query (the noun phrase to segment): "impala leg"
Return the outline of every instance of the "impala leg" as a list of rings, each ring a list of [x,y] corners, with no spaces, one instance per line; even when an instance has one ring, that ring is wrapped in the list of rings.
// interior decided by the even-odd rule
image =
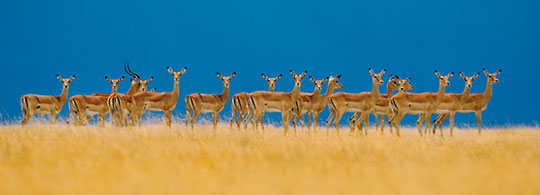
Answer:
[[[357,112],[353,114],[354,115],[349,118],[349,122],[350,130],[353,131],[354,131],[355,126],[356,122],[359,118],[361,116],[359,112]]]
[[[296,132],[296,125],[299,118],[300,118],[298,114],[294,114],[294,119],[292,120],[293,126],[294,131]]]
[[[21,121],[22,126],[26,125],[27,121],[31,118],[34,113],[33,111],[29,109],[23,116],[23,118],[22,123]]]
[[[230,120],[230,128],[234,127],[233,126],[233,124],[236,118],[236,116],[238,112],[238,110],[233,107],[235,106],[233,106],[231,119]]]
[[[426,119],[425,132],[429,133],[429,131],[431,128],[431,117],[432,113],[431,112],[427,112],[426,115]]]
[[[481,134],[481,111],[477,111],[476,113],[475,111],[476,117],[476,118],[478,126],[478,134]]]
[[[260,122],[262,130],[264,131],[264,112],[261,112],[260,115]]]
[[[373,116],[374,114],[376,120],[375,123],[376,121],[376,126],[375,130],[378,130],[379,126],[379,115],[374,113]]]
[[[194,128],[194,126],[195,122],[199,115],[199,112],[195,110],[193,112],[193,117],[191,118],[191,122],[190,120],[192,131]]]
[[[418,119],[416,123],[417,125],[418,130],[421,136],[422,134],[422,124],[424,120],[426,115],[424,114],[426,113],[421,113],[423,114],[420,114]],[[427,134],[427,130],[426,132],[423,133],[426,134]]]
[[[186,112],[186,118],[185,123],[186,129],[188,126],[189,121],[190,123],[190,119],[192,112],[191,110],[186,110],[187,114]]]
[[[384,128],[383,130],[385,119],[385,117],[388,115],[384,114],[381,114],[380,119],[380,124],[381,134],[384,134]]]
[[[301,126],[302,129],[304,129],[305,123],[304,119],[304,115],[302,114],[300,114]],[[308,119],[309,121],[309,118]]]
[[[308,111],[307,114],[307,125],[308,131],[310,129],[310,125],[311,111]]]
[[[236,124],[239,131],[240,129],[241,123],[243,120],[246,114],[245,112],[240,111],[240,116],[239,114],[237,121],[236,119]]]
[[[321,113],[317,112],[314,112],[313,115],[313,121],[314,125],[313,125],[315,133],[317,130],[318,126],[318,122],[319,114]]]
[[[336,117],[334,120],[333,124],[336,130],[336,133],[339,134],[339,122],[343,114],[342,112],[337,112]]]
[[[51,124],[55,124],[56,123],[56,119],[57,115],[55,112],[51,112],[50,115],[50,120]]]
[[[284,129],[284,136],[286,136],[288,131],[289,121],[289,113],[287,112],[282,112],[282,121]]]
[[[98,114],[98,126],[104,127],[105,125],[105,114]]]
[[[394,116],[396,116],[395,120],[397,121],[393,122],[396,129],[396,134],[399,138],[400,136],[400,130],[399,125],[401,121],[404,117],[406,113],[405,112],[396,114],[394,112]],[[422,135],[422,133],[423,132],[419,131],[420,135]]]
[[[170,127],[171,127],[171,126],[172,110],[168,111],[166,111],[164,112],[164,116],[166,123],[167,126]],[[140,124],[139,125],[140,127]]]
[[[451,112],[450,115],[450,136],[454,136],[453,135],[454,121],[455,113],[456,112]],[[441,130],[441,136],[442,134],[442,128]]]
[[[213,112],[212,116],[213,120],[213,128],[216,129],[217,127],[218,122],[219,112]]]

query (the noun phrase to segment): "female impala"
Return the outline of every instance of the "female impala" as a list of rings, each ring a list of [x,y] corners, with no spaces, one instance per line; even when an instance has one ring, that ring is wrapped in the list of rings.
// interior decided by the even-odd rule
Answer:
[[[147,109],[155,111],[163,111],[165,120],[167,126],[171,127],[171,119],[172,113],[177,103],[179,96],[179,81],[180,77],[184,74],[187,69],[185,66],[180,72],[174,72],[172,68],[167,67],[168,72],[174,76],[174,87],[172,92],[164,92],[158,93],[149,91],[139,92],[133,95],[134,104],[134,108],[132,114],[133,122],[138,122],[139,126],[141,125],[142,115]]]
[[[68,103],[70,108],[70,117],[67,123],[69,124],[75,120],[77,125],[86,125],[89,120],[95,115],[98,114],[98,125],[105,126],[105,117],[109,110],[107,103],[107,97],[111,94],[105,93],[101,93],[94,95],[76,95],[71,97]],[[105,76],[105,79],[112,84],[112,93],[117,93],[118,84],[123,80],[124,76],[122,76],[118,79],[115,80],[111,79],[107,76]],[[102,94],[107,94],[107,96],[101,95]]]
[[[250,107],[254,112],[254,116],[251,120],[253,125],[256,124],[252,121],[255,119],[256,121],[263,112],[281,112],[283,125],[285,130],[284,133],[286,136],[288,129],[290,120],[292,119],[292,109],[299,97],[301,83],[302,79],[307,73],[305,70],[302,74],[295,74],[294,71],[290,70],[290,74],[294,77],[295,81],[295,85],[293,91],[289,92],[277,92],[257,91],[250,93],[248,99],[248,103]],[[261,125],[264,131],[264,121],[261,121]]]
[[[70,82],[76,77],[73,75],[68,79],[63,79],[60,75],[56,75],[59,80],[63,83],[63,89],[60,96],[27,94],[21,97],[21,105],[23,113],[22,127],[24,126],[33,114],[40,115],[45,115],[50,114],[50,120],[53,125],[56,121],[56,116],[61,110],[67,99],[69,86]]]
[[[476,93],[470,94],[468,98],[466,98],[461,106],[457,111],[461,113],[468,113],[475,112],[478,126],[478,131],[480,135],[481,132],[481,115],[482,111],[486,109],[492,95],[492,85],[497,83],[500,81],[495,77],[499,75],[502,70],[499,70],[491,74],[487,72],[484,67],[483,71],[487,78],[486,90],[482,93]],[[437,123],[440,125],[448,116],[448,114],[443,114],[435,119],[434,124]]]
[[[329,128],[329,123],[334,116],[336,117],[333,123],[337,133],[339,133],[338,125],[341,118],[344,112],[362,112],[362,117],[358,120],[356,124],[360,131],[362,131],[362,123],[375,106],[376,103],[379,97],[379,85],[384,83],[381,77],[385,72],[385,69],[378,73],[374,73],[370,67],[369,71],[372,77],[373,88],[372,92],[361,92],[356,94],[350,93],[344,93],[342,92],[331,95],[328,100],[328,104],[331,114],[327,121],[327,128]],[[351,129],[351,133],[353,133],[355,129]],[[365,132],[367,135],[367,130]]]
[[[218,71],[217,75],[223,82],[224,88],[222,94],[208,94],[194,93],[186,96],[185,100],[187,113],[186,124],[187,128],[188,122],[191,122],[191,128],[194,129],[194,124],[197,118],[200,113],[205,113],[212,112],[212,118],[214,130],[217,126],[219,114],[228,100],[229,94],[229,87],[230,79],[234,78],[236,73],[234,72],[229,76],[223,76]],[[193,112],[193,117],[190,121],[190,117]]]
[[[391,75],[391,77],[387,84],[387,94],[380,94],[380,95],[372,112],[375,116],[376,120],[376,129],[378,129],[380,124],[381,133],[384,134],[383,129],[385,118],[386,116],[390,120],[392,113],[391,108],[390,110],[389,103],[390,99],[393,95],[393,90],[399,90],[400,92],[414,89],[410,83],[410,78],[403,80],[396,75],[394,76]],[[350,123],[352,129],[355,125],[355,118],[362,113],[356,113],[352,118],[351,116]],[[380,122],[379,119],[379,114],[380,116]]]
[[[313,106],[315,102],[319,99],[323,83],[327,81],[329,77],[327,77],[322,80],[316,80],[311,76],[310,75],[310,80],[315,84],[315,88],[313,93],[303,93],[301,92],[298,100],[298,103],[294,105],[293,109],[294,111],[295,117],[293,120],[293,126],[296,130],[296,124],[299,118],[301,118],[302,126],[303,129],[304,127],[304,119],[303,115],[307,112],[307,124],[308,130],[310,127],[310,120],[311,114],[313,111]]]
[[[420,114],[425,113],[427,118],[426,129],[431,128],[430,123],[431,113],[435,112],[437,108],[442,101],[444,97],[444,92],[445,86],[447,86],[451,83],[447,80],[454,75],[451,73],[446,76],[440,75],[437,70],[435,73],[439,80],[439,89],[438,93],[428,92],[418,94],[416,93],[401,92],[397,94],[392,97],[389,104],[393,112],[393,116],[389,123],[390,125],[394,124],[396,128],[396,134],[400,137],[399,130],[399,124],[402,119],[407,113],[412,114]],[[421,136],[422,134],[421,127],[418,125],[418,130]]]
[[[125,72],[134,77],[134,82],[132,79],[132,87],[128,90],[126,94],[112,93],[108,96],[107,101],[111,118],[112,123],[117,126],[128,125],[128,115],[132,112],[133,108],[133,100],[131,96],[136,93],[140,91],[141,85],[141,81],[139,75],[131,71],[127,62],[124,65]]]
[[[240,112],[240,114],[237,119],[236,122],[238,129],[240,129],[240,124],[241,122],[247,114],[246,121],[244,121],[245,125],[245,128],[247,128],[247,119],[251,117],[252,117],[253,113],[252,111],[251,113],[248,107],[247,102],[248,93],[244,92],[239,92],[232,97],[231,108],[232,106],[232,116],[230,122],[230,124],[231,128],[238,112]],[[276,78],[271,78],[267,77],[263,72],[262,76],[268,83],[270,92],[274,92],[275,85],[276,81],[280,79],[282,76],[280,73]],[[263,120],[263,115],[261,115],[261,120]]]
[[[325,94],[321,94],[317,99],[313,101],[312,107],[314,124],[314,131],[318,126],[318,120],[320,112],[322,112],[328,103],[328,97],[333,94],[334,89],[343,89],[343,85],[342,84],[338,82],[338,80],[341,76],[341,74],[335,77],[331,76],[330,76],[328,80],[328,84],[327,89]]]
[[[453,93],[445,93],[443,100],[437,109],[436,113],[441,115],[438,116],[445,115],[450,115],[450,134],[452,137],[453,133],[454,121],[455,112],[461,108],[464,103],[469,97],[470,89],[472,85],[472,81],[480,74],[477,73],[470,77],[466,77],[461,71],[460,76],[466,81],[465,86],[463,93],[459,94]],[[417,122],[421,124],[425,118],[425,114],[421,114]],[[433,134],[435,134],[436,124],[434,121],[433,130]],[[443,136],[442,128],[440,128],[441,136]],[[441,124],[438,125],[441,127]]]

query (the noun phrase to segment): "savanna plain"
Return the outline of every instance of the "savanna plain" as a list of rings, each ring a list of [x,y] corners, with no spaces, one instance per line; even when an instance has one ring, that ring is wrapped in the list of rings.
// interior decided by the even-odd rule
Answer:
[[[475,128],[455,130],[453,137],[449,137],[447,128],[443,138],[440,134],[421,137],[414,128],[402,129],[401,138],[390,134],[387,127],[384,135],[370,127],[368,136],[357,133],[350,134],[347,127],[337,135],[333,128],[326,135],[326,128],[297,130],[296,136],[292,130],[284,137],[282,128],[270,126],[263,131],[251,129],[231,129],[227,123],[221,123],[216,130],[208,125],[199,125],[192,131],[179,122],[168,128],[161,124],[148,124],[141,127],[118,128],[112,127],[100,128],[93,126],[77,127],[60,124],[33,123],[25,127],[8,124],[0,126],[0,194],[33,194],[37,193],[70,194],[101,194],[110,193],[133,194],[165,193],[258,194],[332,194],[336,193],[447,194],[540,194],[540,130],[536,127],[496,128],[486,129],[479,136]]]

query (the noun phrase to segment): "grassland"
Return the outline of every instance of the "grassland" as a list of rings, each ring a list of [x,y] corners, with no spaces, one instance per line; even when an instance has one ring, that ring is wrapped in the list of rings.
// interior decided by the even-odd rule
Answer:
[[[277,194],[381,193],[416,194],[540,194],[540,129],[534,128],[488,129],[480,137],[474,129],[460,129],[451,137],[430,136],[420,137],[414,129],[403,130],[401,139],[388,134],[382,135],[371,128],[368,137],[343,131],[339,136],[333,131],[326,137],[326,129],[317,132],[298,131],[296,137],[293,132],[284,138],[281,128],[267,128],[265,132],[251,130],[233,131],[223,123],[215,130],[207,126],[199,126],[193,131],[187,130],[181,125],[174,125],[170,129],[160,125],[126,128],[71,127],[63,125],[32,124],[24,128],[17,125],[5,125],[0,127],[0,194],[57,193],[82,194],[125,193],[144,194],[148,193]]]

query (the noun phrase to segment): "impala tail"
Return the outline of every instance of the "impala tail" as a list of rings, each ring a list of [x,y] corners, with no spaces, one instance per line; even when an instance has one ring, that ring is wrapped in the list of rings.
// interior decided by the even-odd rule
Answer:
[[[189,96],[185,98],[186,108],[189,111],[193,111],[193,110],[195,106],[193,100],[193,99]]]
[[[28,110],[28,101],[26,97],[21,97],[21,106],[23,113],[24,117],[27,114]]]

